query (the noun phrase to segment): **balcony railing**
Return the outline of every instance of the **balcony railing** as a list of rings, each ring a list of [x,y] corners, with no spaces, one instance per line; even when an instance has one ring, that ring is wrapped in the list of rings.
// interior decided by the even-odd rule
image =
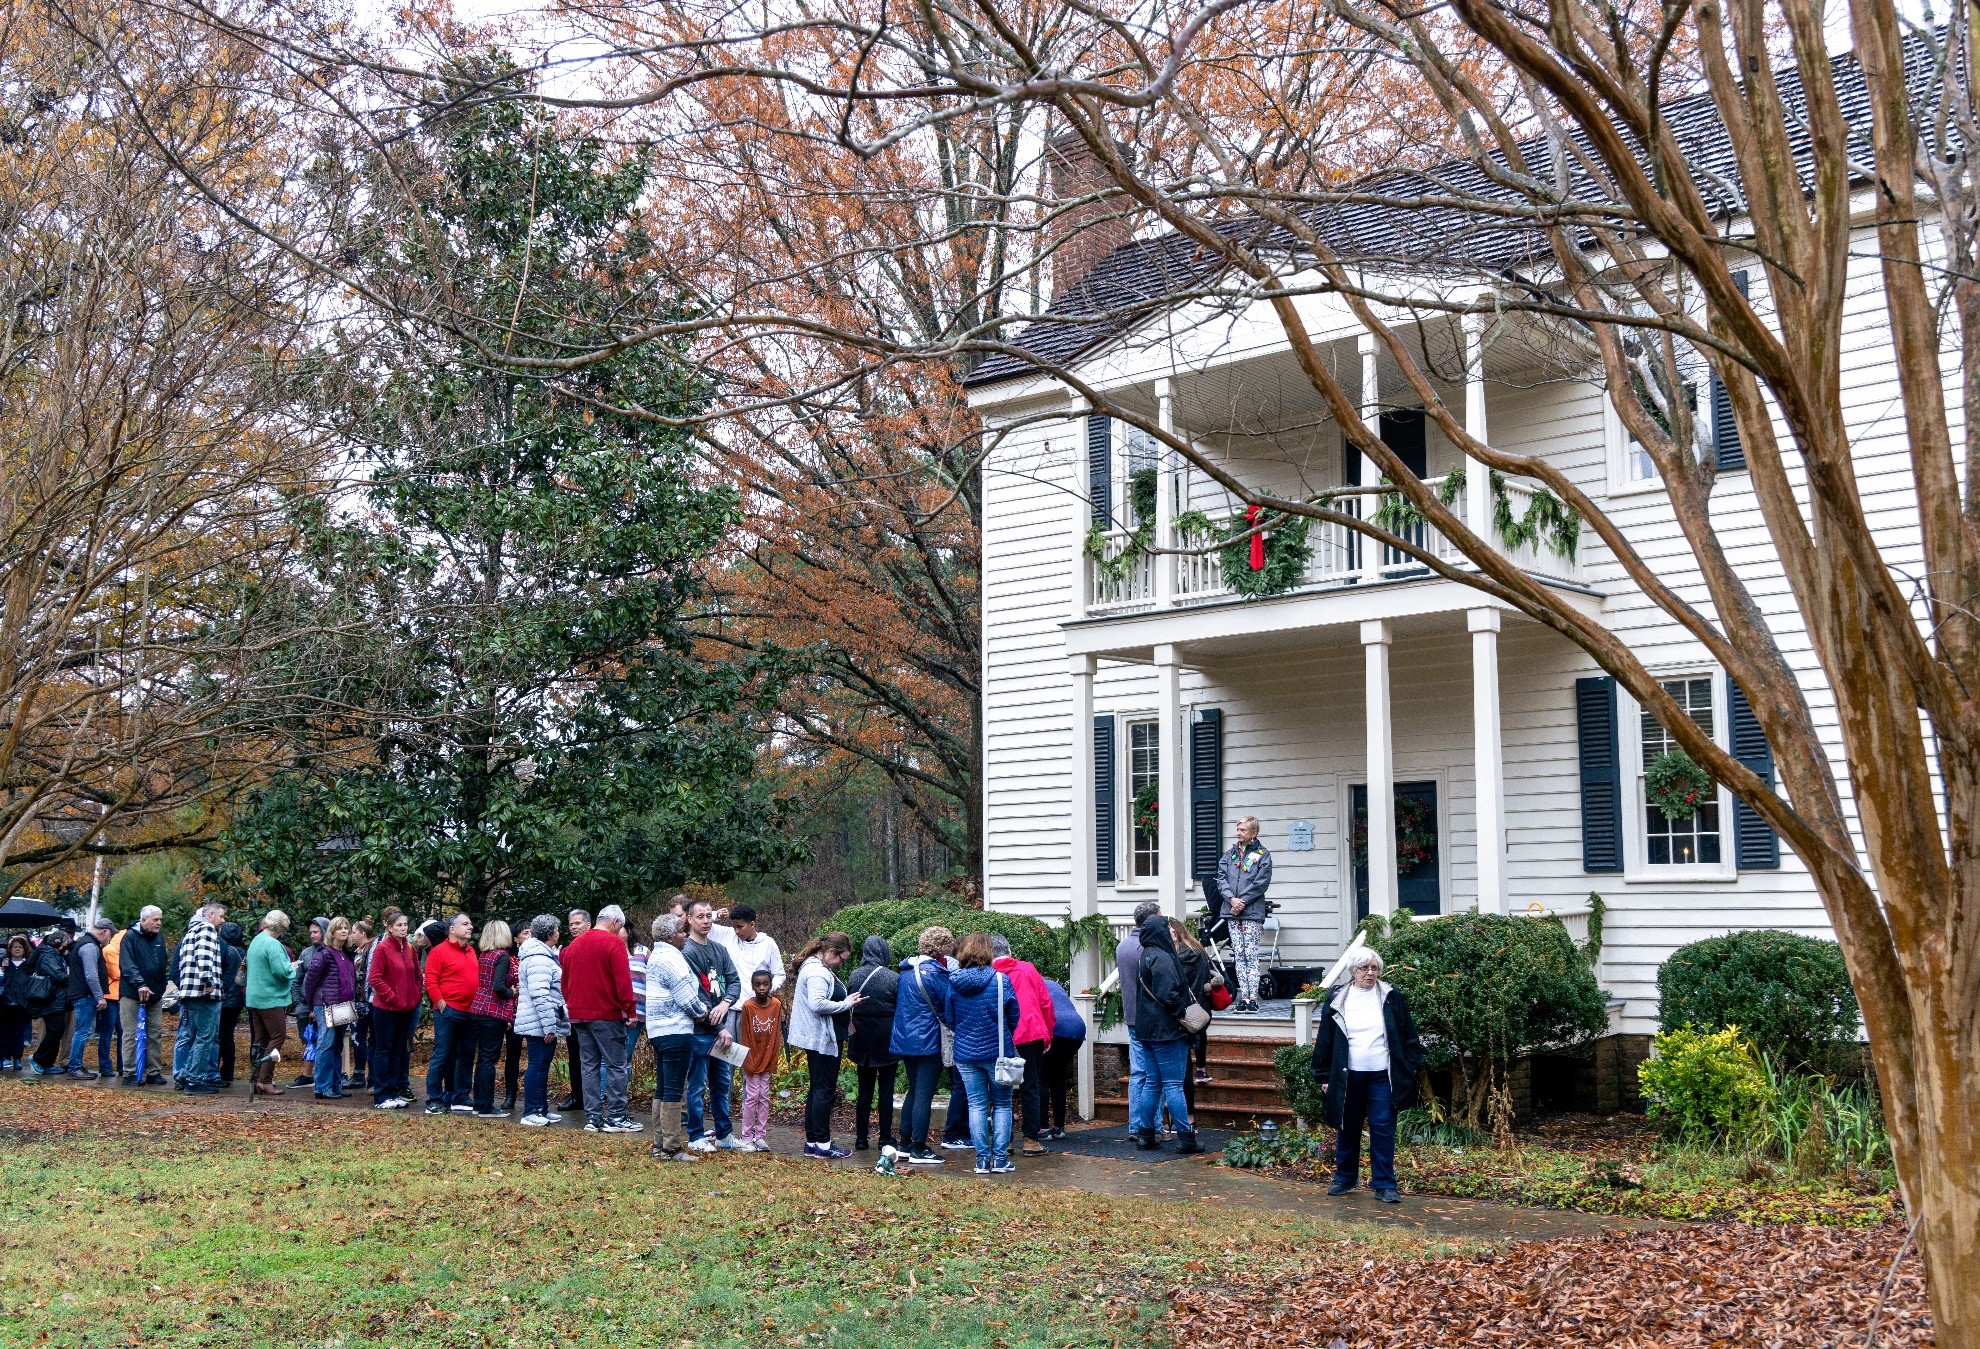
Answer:
[[[1220,550],[1138,557],[1123,572],[1089,561],[1089,612],[1122,612],[1155,607],[1158,603],[1157,566],[1174,565],[1173,603],[1189,605],[1230,598],[1234,593],[1225,582]],[[1311,556],[1297,591],[1309,591],[1430,574],[1422,562],[1411,554],[1383,544],[1381,565],[1371,571],[1363,566],[1364,549],[1373,543],[1341,523],[1311,521],[1307,530]],[[1514,547],[1500,545],[1510,560],[1531,574],[1568,582],[1579,579],[1575,560],[1557,555],[1541,541]],[[1461,569],[1473,569],[1454,544],[1423,520],[1405,527],[1403,536],[1424,552]],[[1514,520],[1524,520],[1534,489],[1508,481],[1505,491]],[[1129,542],[1130,532],[1116,529],[1106,536],[1107,557],[1118,557]],[[1460,492],[1451,509],[1470,526],[1466,496]],[[1428,481],[1433,490],[1441,489],[1442,478]],[[1357,502],[1347,501],[1343,508],[1352,514]]]

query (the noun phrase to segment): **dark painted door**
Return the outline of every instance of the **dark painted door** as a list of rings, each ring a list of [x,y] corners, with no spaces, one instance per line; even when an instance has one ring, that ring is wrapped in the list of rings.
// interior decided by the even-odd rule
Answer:
[[[1441,864],[1439,838],[1437,784],[1433,781],[1395,783],[1399,905],[1421,916],[1435,916],[1441,912]],[[1369,911],[1369,871],[1366,863],[1367,787],[1356,783],[1350,787],[1352,820],[1351,832],[1357,921],[1366,917]]]

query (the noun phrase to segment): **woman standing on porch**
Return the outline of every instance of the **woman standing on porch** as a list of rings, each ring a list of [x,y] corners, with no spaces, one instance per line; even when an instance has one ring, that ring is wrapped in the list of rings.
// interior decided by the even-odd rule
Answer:
[[[1260,981],[1259,942],[1267,911],[1266,895],[1272,879],[1272,855],[1259,841],[1259,820],[1248,815],[1237,822],[1235,844],[1218,863],[1218,883],[1225,900],[1225,914],[1231,935],[1234,962],[1239,985],[1231,1012],[1255,1015],[1259,1010],[1258,991]]]
[[[1394,1171],[1395,1116],[1414,1102],[1424,1051],[1405,996],[1380,978],[1383,958],[1373,950],[1362,950],[1353,957],[1349,982],[1335,989],[1320,1020],[1312,1061],[1312,1075],[1325,1084],[1324,1121],[1337,1131],[1334,1178],[1327,1193],[1339,1196],[1359,1183],[1360,1141],[1365,1119],[1370,1139],[1370,1184],[1379,1199],[1391,1203],[1401,1202]]]

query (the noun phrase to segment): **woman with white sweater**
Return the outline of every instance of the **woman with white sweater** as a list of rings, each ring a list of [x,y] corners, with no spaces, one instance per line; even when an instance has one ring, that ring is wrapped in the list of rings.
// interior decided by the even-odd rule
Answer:
[[[831,1136],[831,1114],[836,1095],[842,1043],[834,1017],[847,1013],[863,999],[858,993],[848,994],[836,973],[851,955],[850,939],[844,932],[834,932],[813,940],[794,958],[791,985],[794,989],[788,1043],[806,1051],[809,1086],[805,1114],[806,1156],[827,1159],[845,1158],[851,1152],[834,1146]]]
[[[539,1127],[559,1122],[562,1116],[549,1110],[548,1071],[561,1036],[569,1035],[570,1027],[562,991],[560,966],[552,943],[559,934],[558,919],[547,914],[534,917],[517,953],[517,996],[512,1031],[522,1042],[526,1054],[521,1125]]]
[[[670,1161],[692,1161],[682,1115],[695,1028],[709,1012],[698,978],[681,951],[686,937],[685,919],[677,913],[665,913],[652,921],[653,944],[646,959],[646,1030],[655,1055],[656,1069],[654,1157]]]

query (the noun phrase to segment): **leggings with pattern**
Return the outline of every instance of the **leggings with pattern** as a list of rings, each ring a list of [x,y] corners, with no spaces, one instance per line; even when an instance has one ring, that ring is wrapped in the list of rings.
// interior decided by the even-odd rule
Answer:
[[[1233,954],[1239,986],[1237,997],[1247,1002],[1256,1000],[1260,981],[1259,946],[1262,923],[1235,920],[1228,923],[1232,942]]]

